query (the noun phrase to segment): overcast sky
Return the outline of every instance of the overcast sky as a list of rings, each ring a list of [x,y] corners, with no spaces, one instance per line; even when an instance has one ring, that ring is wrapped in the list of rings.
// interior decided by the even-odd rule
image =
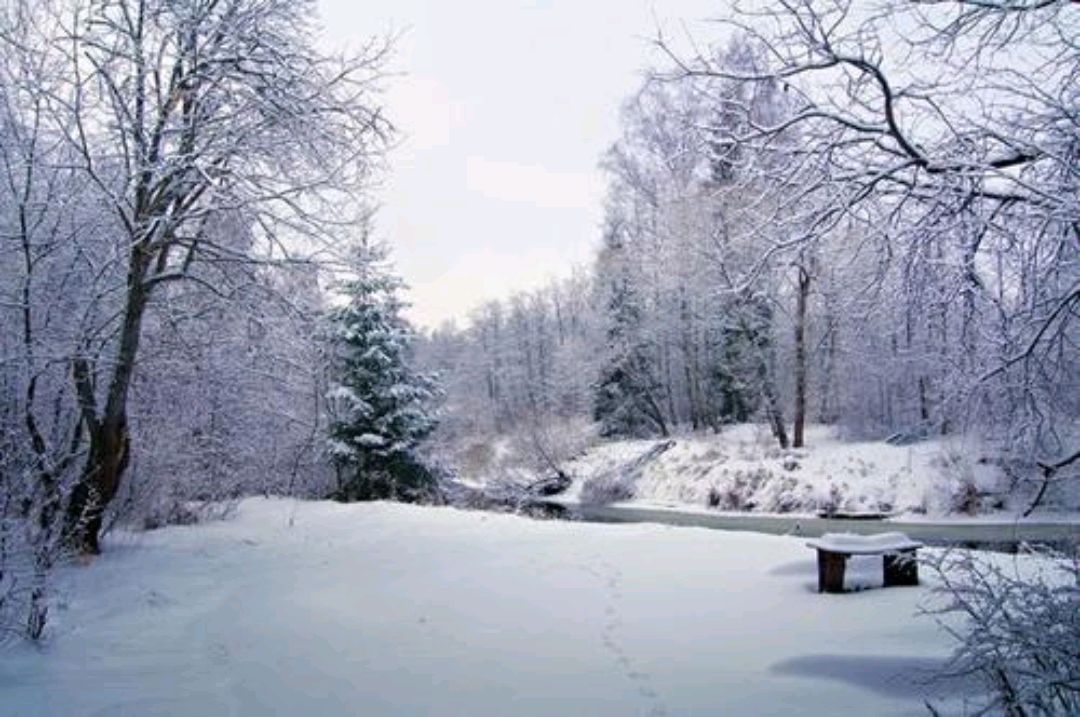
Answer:
[[[391,158],[391,175],[382,194],[377,230],[393,247],[396,266],[411,287],[412,319],[430,328],[447,319],[462,319],[481,301],[536,287],[589,261],[597,247],[605,180],[596,167],[601,154],[618,135],[618,106],[641,82],[642,71],[654,57],[647,43],[659,23],[678,33],[682,19],[699,20],[717,11],[716,0],[460,0],[319,0],[329,44],[353,43],[391,29],[404,32],[396,45],[392,69],[405,74],[388,82],[387,109],[404,136]]]

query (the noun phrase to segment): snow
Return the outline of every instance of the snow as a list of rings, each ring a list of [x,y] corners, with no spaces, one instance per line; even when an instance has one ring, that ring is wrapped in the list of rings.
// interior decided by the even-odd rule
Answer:
[[[890,532],[871,535],[861,535],[850,533],[828,533],[815,540],[808,541],[807,545],[824,551],[852,554],[876,554],[884,552],[907,550],[923,547],[921,543],[909,539],[905,534],[897,532]]]
[[[788,714],[881,715],[926,714],[922,699],[956,692],[956,686],[923,684],[922,677],[948,653],[948,638],[932,619],[915,616],[928,588],[895,588],[840,595],[817,595],[814,554],[797,538],[648,525],[599,525],[383,503],[346,505],[249,498],[232,521],[112,537],[94,564],[63,569],[50,637],[42,649],[16,644],[0,659],[0,713],[14,717],[44,715],[434,715],[595,715]]]
[[[981,447],[963,439],[936,439],[903,446],[892,445],[882,441],[846,441],[828,426],[808,426],[805,448],[781,450],[764,425],[742,424],[724,428],[719,434],[699,433],[675,436],[676,445],[646,465],[633,484],[634,504],[683,508],[712,506],[716,510],[811,514],[824,510],[942,516],[950,512],[950,500],[962,481],[971,480],[980,490],[992,491],[1001,481],[1000,470],[989,461],[981,460]],[[578,499],[584,482],[615,472],[659,442],[655,440],[626,440],[599,444],[565,467],[576,480],[564,497],[570,502]]]

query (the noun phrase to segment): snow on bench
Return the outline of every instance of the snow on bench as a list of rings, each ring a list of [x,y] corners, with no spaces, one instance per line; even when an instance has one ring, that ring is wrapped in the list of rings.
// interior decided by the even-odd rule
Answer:
[[[847,533],[827,534],[818,539],[807,541],[807,546],[816,549],[818,557],[818,592],[840,593],[844,591],[843,583],[846,561],[851,555],[883,555],[884,586],[909,585],[918,585],[916,552],[923,544],[912,540],[902,533],[892,532],[873,535],[860,535]]]
[[[830,552],[845,553],[851,555],[870,555],[911,550],[921,548],[923,544],[912,540],[902,533],[898,532],[892,532],[872,535],[864,535],[849,533],[838,533],[826,534],[817,539],[806,542],[808,546]]]

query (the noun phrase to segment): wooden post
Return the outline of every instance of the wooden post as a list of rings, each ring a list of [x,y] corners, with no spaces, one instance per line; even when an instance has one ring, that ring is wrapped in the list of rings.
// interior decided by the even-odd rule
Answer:
[[[819,583],[818,592],[843,593],[843,582],[847,555],[826,551],[818,548],[818,565]]]
[[[892,554],[883,555],[884,587],[897,586],[914,586],[919,584],[916,555],[916,551],[912,549]]]

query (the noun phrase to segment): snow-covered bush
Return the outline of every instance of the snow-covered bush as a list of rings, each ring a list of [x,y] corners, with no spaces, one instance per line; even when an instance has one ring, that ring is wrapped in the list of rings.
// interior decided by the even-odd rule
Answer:
[[[0,643],[10,637],[20,636],[35,640],[41,637],[47,621],[47,596],[49,584],[49,563],[41,563],[40,546],[34,545],[31,538],[32,530],[27,522],[19,519],[5,518],[0,526]]]
[[[554,416],[547,416],[498,435],[460,435],[449,441],[436,437],[425,451],[432,456],[448,462],[455,474],[463,481],[477,488],[493,491],[493,497],[497,498],[508,490],[523,490],[553,479],[569,483],[569,478],[564,469],[570,461],[580,457],[596,442],[597,426],[582,417],[565,419]]]
[[[22,637],[34,640],[41,638],[46,627],[53,567],[67,554],[60,541],[63,515],[59,501],[51,489],[62,490],[70,485],[72,468],[77,454],[64,453],[65,447],[55,452],[36,453],[30,450],[31,441],[19,431],[28,424],[14,421],[15,395],[0,395],[0,643],[9,638]]]
[[[586,450],[597,441],[599,427],[583,416],[566,418],[549,417],[543,420],[538,420],[515,431],[509,436],[509,448],[511,454],[518,457],[518,462],[542,475],[548,474],[560,470],[563,464],[584,454]]]
[[[0,643],[11,637],[21,637],[36,640],[42,637],[46,627],[53,567],[67,555],[60,542],[59,522],[62,517],[55,502],[50,502],[33,486],[39,474],[15,471],[5,474],[4,467],[13,465],[0,452],[0,485],[5,491],[0,498]]]
[[[494,463],[498,453],[490,440],[471,440],[457,453],[456,461],[463,475],[470,477],[487,475]]]
[[[1002,489],[1002,472],[985,458],[976,459],[972,456],[979,451],[963,450],[959,446],[946,444],[938,455],[931,460],[930,464],[938,473],[938,479],[931,489],[936,495],[930,499],[940,503],[939,508],[950,514],[974,515],[1005,507]]]
[[[839,487],[835,482],[829,482],[827,493],[819,496],[817,500],[817,511],[829,515],[837,512],[841,509],[843,498],[843,493]]]
[[[587,505],[603,505],[630,500],[635,496],[632,480],[628,479],[626,475],[618,471],[612,471],[586,479],[582,485],[579,498],[580,502]]]
[[[152,530],[172,525],[192,525],[208,521],[227,519],[234,514],[239,503],[239,498],[234,498],[206,501],[193,501],[183,500],[180,496],[172,495],[148,506],[144,506],[139,516],[139,522],[132,524],[144,530]]]
[[[1080,563],[1077,558],[1044,551],[1004,569],[1000,558],[984,557],[968,551],[954,551],[927,562],[940,581],[934,596],[945,603],[926,608],[956,640],[956,648],[946,669],[948,675],[977,675],[988,691],[976,714],[1001,713],[1015,717],[1026,715],[1080,715]]]
[[[767,483],[764,490],[760,491],[757,498],[759,510],[775,513],[789,513],[803,510],[813,502],[811,487],[790,476],[782,475]]]
[[[953,485],[949,498],[949,513],[974,515],[980,512],[981,499],[978,489],[973,480],[965,479]]]
[[[721,470],[721,479],[710,488],[708,498],[708,505],[723,510],[741,511],[746,510],[762,509],[757,498],[758,491],[775,478],[774,473],[764,465],[752,468],[730,470],[726,468]]]

